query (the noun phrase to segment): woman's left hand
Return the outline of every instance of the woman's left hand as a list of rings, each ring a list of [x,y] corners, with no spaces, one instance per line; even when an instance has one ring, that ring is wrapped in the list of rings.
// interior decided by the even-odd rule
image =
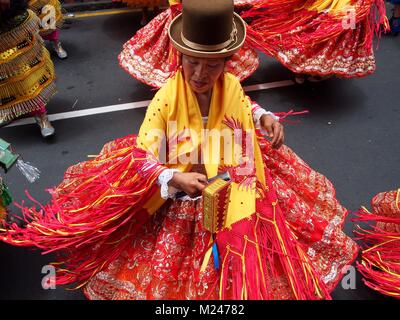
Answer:
[[[275,149],[279,149],[282,145],[284,142],[284,129],[281,123],[273,118],[272,116],[264,114],[260,119],[260,124],[261,128],[268,132],[268,137],[272,139],[271,143],[273,148]]]

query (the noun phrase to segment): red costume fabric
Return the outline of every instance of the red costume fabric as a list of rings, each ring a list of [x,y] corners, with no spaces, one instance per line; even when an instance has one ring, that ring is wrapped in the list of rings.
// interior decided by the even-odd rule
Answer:
[[[209,233],[201,227],[203,209],[201,200],[191,201],[170,200],[149,220],[138,230],[129,247],[103,271],[99,272],[84,288],[85,295],[91,299],[219,299],[221,285],[227,289],[222,299],[240,299],[242,286],[232,280],[232,273],[243,272],[242,267],[232,271],[222,281],[220,271],[216,269],[212,258],[204,273],[198,274],[208,245]],[[285,267],[280,265],[278,257],[282,252],[274,251],[275,247],[268,241],[270,230],[262,234],[266,240],[260,250],[273,262],[266,269],[265,275],[266,288],[253,288],[271,299],[330,299],[330,294],[343,275],[344,267],[352,263],[358,254],[358,246],[341,231],[348,210],[341,206],[335,197],[335,190],[327,178],[312,169],[289,148],[283,145],[278,151],[271,148],[269,142],[262,138],[261,142],[266,166],[265,172],[269,174],[285,223],[293,233],[291,240],[299,246],[306,255],[321,290],[320,292],[310,292],[305,289],[302,296],[294,296],[290,278],[284,273]],[[230,257],[233,266],[241,266],[241,259],[239,254]],[[253,254],[258,255],[253,244],[254,239],[248,239],[248,250],[253,250]],[[260,219],[271,218],[271,212],[259,210],[264,212]],[[246,273],[257,273],[249,267],[254,263],[248,262]],[[253,297],[257,293],[247,292],[248,296]],[[243,247],[231,250],[241,252]],[[299,283],[306,283],[306,279],[301,279]],[[266,208],[272,208],[270,202]],[[259,207],[264,205],[260,202]]]
[[[370,222],[375,223],[372,227],[368,228],[359,225],[356,230],[357,235],[359,240],[363,240],[362,249],[361,262],[357,264],[357,268],[364,277],[363,281],[369,287],[383,294],[400,299],[400,189],[377,194],[371,201],[372,212],[369,212],[365,207],[359,211],[357,220],[363,222]]]
[[[47,252],[57,252],[61,265],[57,267],[57,284],[80,283],[87,297],[93,299],[228,299],[253,298],[260,295],[266,299],[330,299],[330,293],[339,281],[346,266],[352,263],[357,255],[358,246],[341,231],[348,211],[335,199],[335,190],[327,178],[312,169],[289,148],[284,146],[277,150],[272,149],[269,142],[263,138],[259,139],[265,163],[265,173],[269,180],[270,189],[263,201],[257,203],[258,215],[238,226],[238,230],[256,227],[257,232],[244,243],[232,241],[232,233],[226,241],[230,241],[233,254],[227,255],[222,251],[220,257],[228,256],[228,260],[219,262],[233,265],[229,272],[223,276],[214,266],[214,260],[210,259],[205,272],[199,273],[210,234],[202,228],[202,201],[168,201],[151,217],[139,206],[157,190],[154,181],[162,167],[157,162],[139,161],[132,165],[132,154],[140,160],[141,152],[135,145],[136,136],[130,136],[108,143],[97,158],[71,167],[66,173],[64,181],[52,192],[54,201],[38,211],[23,207],[26,219],[32,221],[26,230],[14,226],[1,236],[2,240],[16,245],[27,246],[33,245]],[[263,255],[266,265],[262,267],[265,287],[254,287],[243,296],[242,283],[233,280],[236,273],[258,274],[256,263],[250,260],[243,263],[240,253],[244,250],[245,245],[251,256]],[[269,223],[275,215],[288,251],[282,252],[276,238],[276,225]],[[292,276],[288,276],[288,266],[282,265],[281,257],[292,257],[295,269]],[[264,241],[258,248],[254,245],[256,236]],[[126,175],[127,170],[137,170],[138,175],[130,176]],[[305,268],[310,275],[309,280],[302,277]],[[276,207],[270,203],[273,197],[277,198]],[[74,214],[71,208],[82,208]],[[220,291],[221,287],[225,288],[222,297]],[[64,215],[68,207],[70,214]],[[320,290],[308,290],[315,287]],[[294,292],[303,293],[296,296]]]
[[[123,49],[118,58],[121,67],[132,76],[148,85],[159,88],[173,75],[180,66],[179,55],[170,42],[168,34],[168,28],[173,19],[181,12],[181,5],[173,5],[168,9],[161,13],[152,20],[144,27],[137,32],[133,38],[129,40],[124,44]],[[226,71],[231,73],[243,80],[250,76],[258,67],[259,63],[259,59],[255,50],[246,45],[244,45],[239,52],[234,55],[227,64]]]
[[[76,283],[83,288],[89,298],[114,299],[301,299],[330,299],[330,293],[341,278],[342,273],[357,255],[358,246],[341,231],[348,211],[336,199],[334,188],[327,178],[313,170],[285,145],[276,151],[255,126],[252,112],[253,104],[246,96],[237,78],[228,73],[222,74],[214,84],[208,119],[205,128],[196,96],[180,70],[156,94],[148,108],[138,135],[127,136],[107,144],[98,156],[68,169],[61,184],[51,191],[52,199],[46,206],[21,207],[27,226],[23,229],[14,224],[1,230],[0,239],[14,245],[35,247],[46,253],[57,252],[56,281],[59,285]],[[221,229],[212,234],[203,227],[203,211],[210,214],[207,198],[184,201],[166,201],[161,198],[158,176],[167,168],[186,172],[195,170],[198,164],[204,167],[209,178],[228,171],[231,177],[228,196],[212,213],[222,219]],[[200,150],[202,162],[198,162]]]
[[[329,3],[325,5],[325,10],[316,9],[321,1],[299,0],[249,0],[247,1],[234,1],[236,9],[247,23],[247,37],[244,47],[227,63],[227,71],[243,80],[251,75],[259,66],[258,50],[276,59],[289,69],[295,73],[328,76],[334,75],[347,78],[367,76],[375,71],[376,65],[373,49],[373,36],[389,28],[383,0],[349,0],[349,5],[336,10],[330,10]],[[161,87],[175,72],[180,65],[179,56],[168,39],[168,27],[171,22],[181,11],[181,5],[174,5],[157,16],[147,25],[138,31],[130,40],[125,43],[119,57],[120,66],[133,77],[153,87]]]
[[[295,73],[321,75],[319,76],[335,75],[347,78],[366,76],[374,72],[376,67],[373,49],[373,39],[375,32],[379,35],[384,30],[388,30],[388,22],[385,12],[385,4],[383,0],[351,0],[348,5],[334,11],[328,6],[323,11],[314,9],[316,4],[324,1],[296,0],[269,0],[265,1],[259,1],[250,9],[242,13],[242,17],[248,21],[248,43],[254,48],[258,49],[280,61],[283,65]]]

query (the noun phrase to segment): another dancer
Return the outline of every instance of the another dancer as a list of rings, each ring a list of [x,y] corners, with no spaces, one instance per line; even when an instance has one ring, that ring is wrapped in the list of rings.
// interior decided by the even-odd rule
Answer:
[[[10,2],[2,0],[3,4],[1,12],[0,35],[0,126],[3,126],[20,117],[30,115],[35,117],[36,121],[40,128],[42,136],[46,138],[54,135],[55,131],[47,116],[46,105],[56,91],[55,82],[54,66],[39,34],[39,27],[40,23],[39,19],[31,10],[27,10],[24,5],[20,5],[10,8]]]

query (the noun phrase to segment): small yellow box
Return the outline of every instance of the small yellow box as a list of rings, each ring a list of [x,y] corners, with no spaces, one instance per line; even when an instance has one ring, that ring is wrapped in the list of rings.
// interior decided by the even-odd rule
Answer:
[[[218,178],[209,184],[203,191],[203,227],[212,233],[215,233],[219,231],[225,226],[228,203],[229,199],[230,189],[230,181],[226,181]]]

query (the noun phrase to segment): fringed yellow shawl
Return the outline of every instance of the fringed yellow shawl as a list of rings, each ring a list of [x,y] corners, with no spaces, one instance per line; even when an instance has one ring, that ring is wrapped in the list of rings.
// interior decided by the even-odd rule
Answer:
[[[209,179],[216,176],[221,168],[239,166],[239,161],[248,159],[243,171],[243,177],[256,173],[257,179],[265,185],[264,168],[260,149],[257,143],[251,109],[251,101],[246,97],[238,79],[228,73],[223,74],[214,86],[210,105],[208,122],[204,132],[202,117],[197,100],[188,83],[185,80],[180,69],[173,78],[169,79],[165,86],[159,90],[148,108],[145,119],[141,127],[137,140],[138,147],[145,149],[165,163],[166,167],[178,169],[183,172],[187,172],[196,161],[200,152]],[[255,187],[247,189],[241,188],[234,181],[231,186],[231,201],[229,205],[227,217],[227,226],[254,213],[256,196]],[[163,202],[158,193],[145,205],[149,212],[154,212]],[[247,130],[248,136],[247,150],[243,148],[246,138],[242,136]]]

